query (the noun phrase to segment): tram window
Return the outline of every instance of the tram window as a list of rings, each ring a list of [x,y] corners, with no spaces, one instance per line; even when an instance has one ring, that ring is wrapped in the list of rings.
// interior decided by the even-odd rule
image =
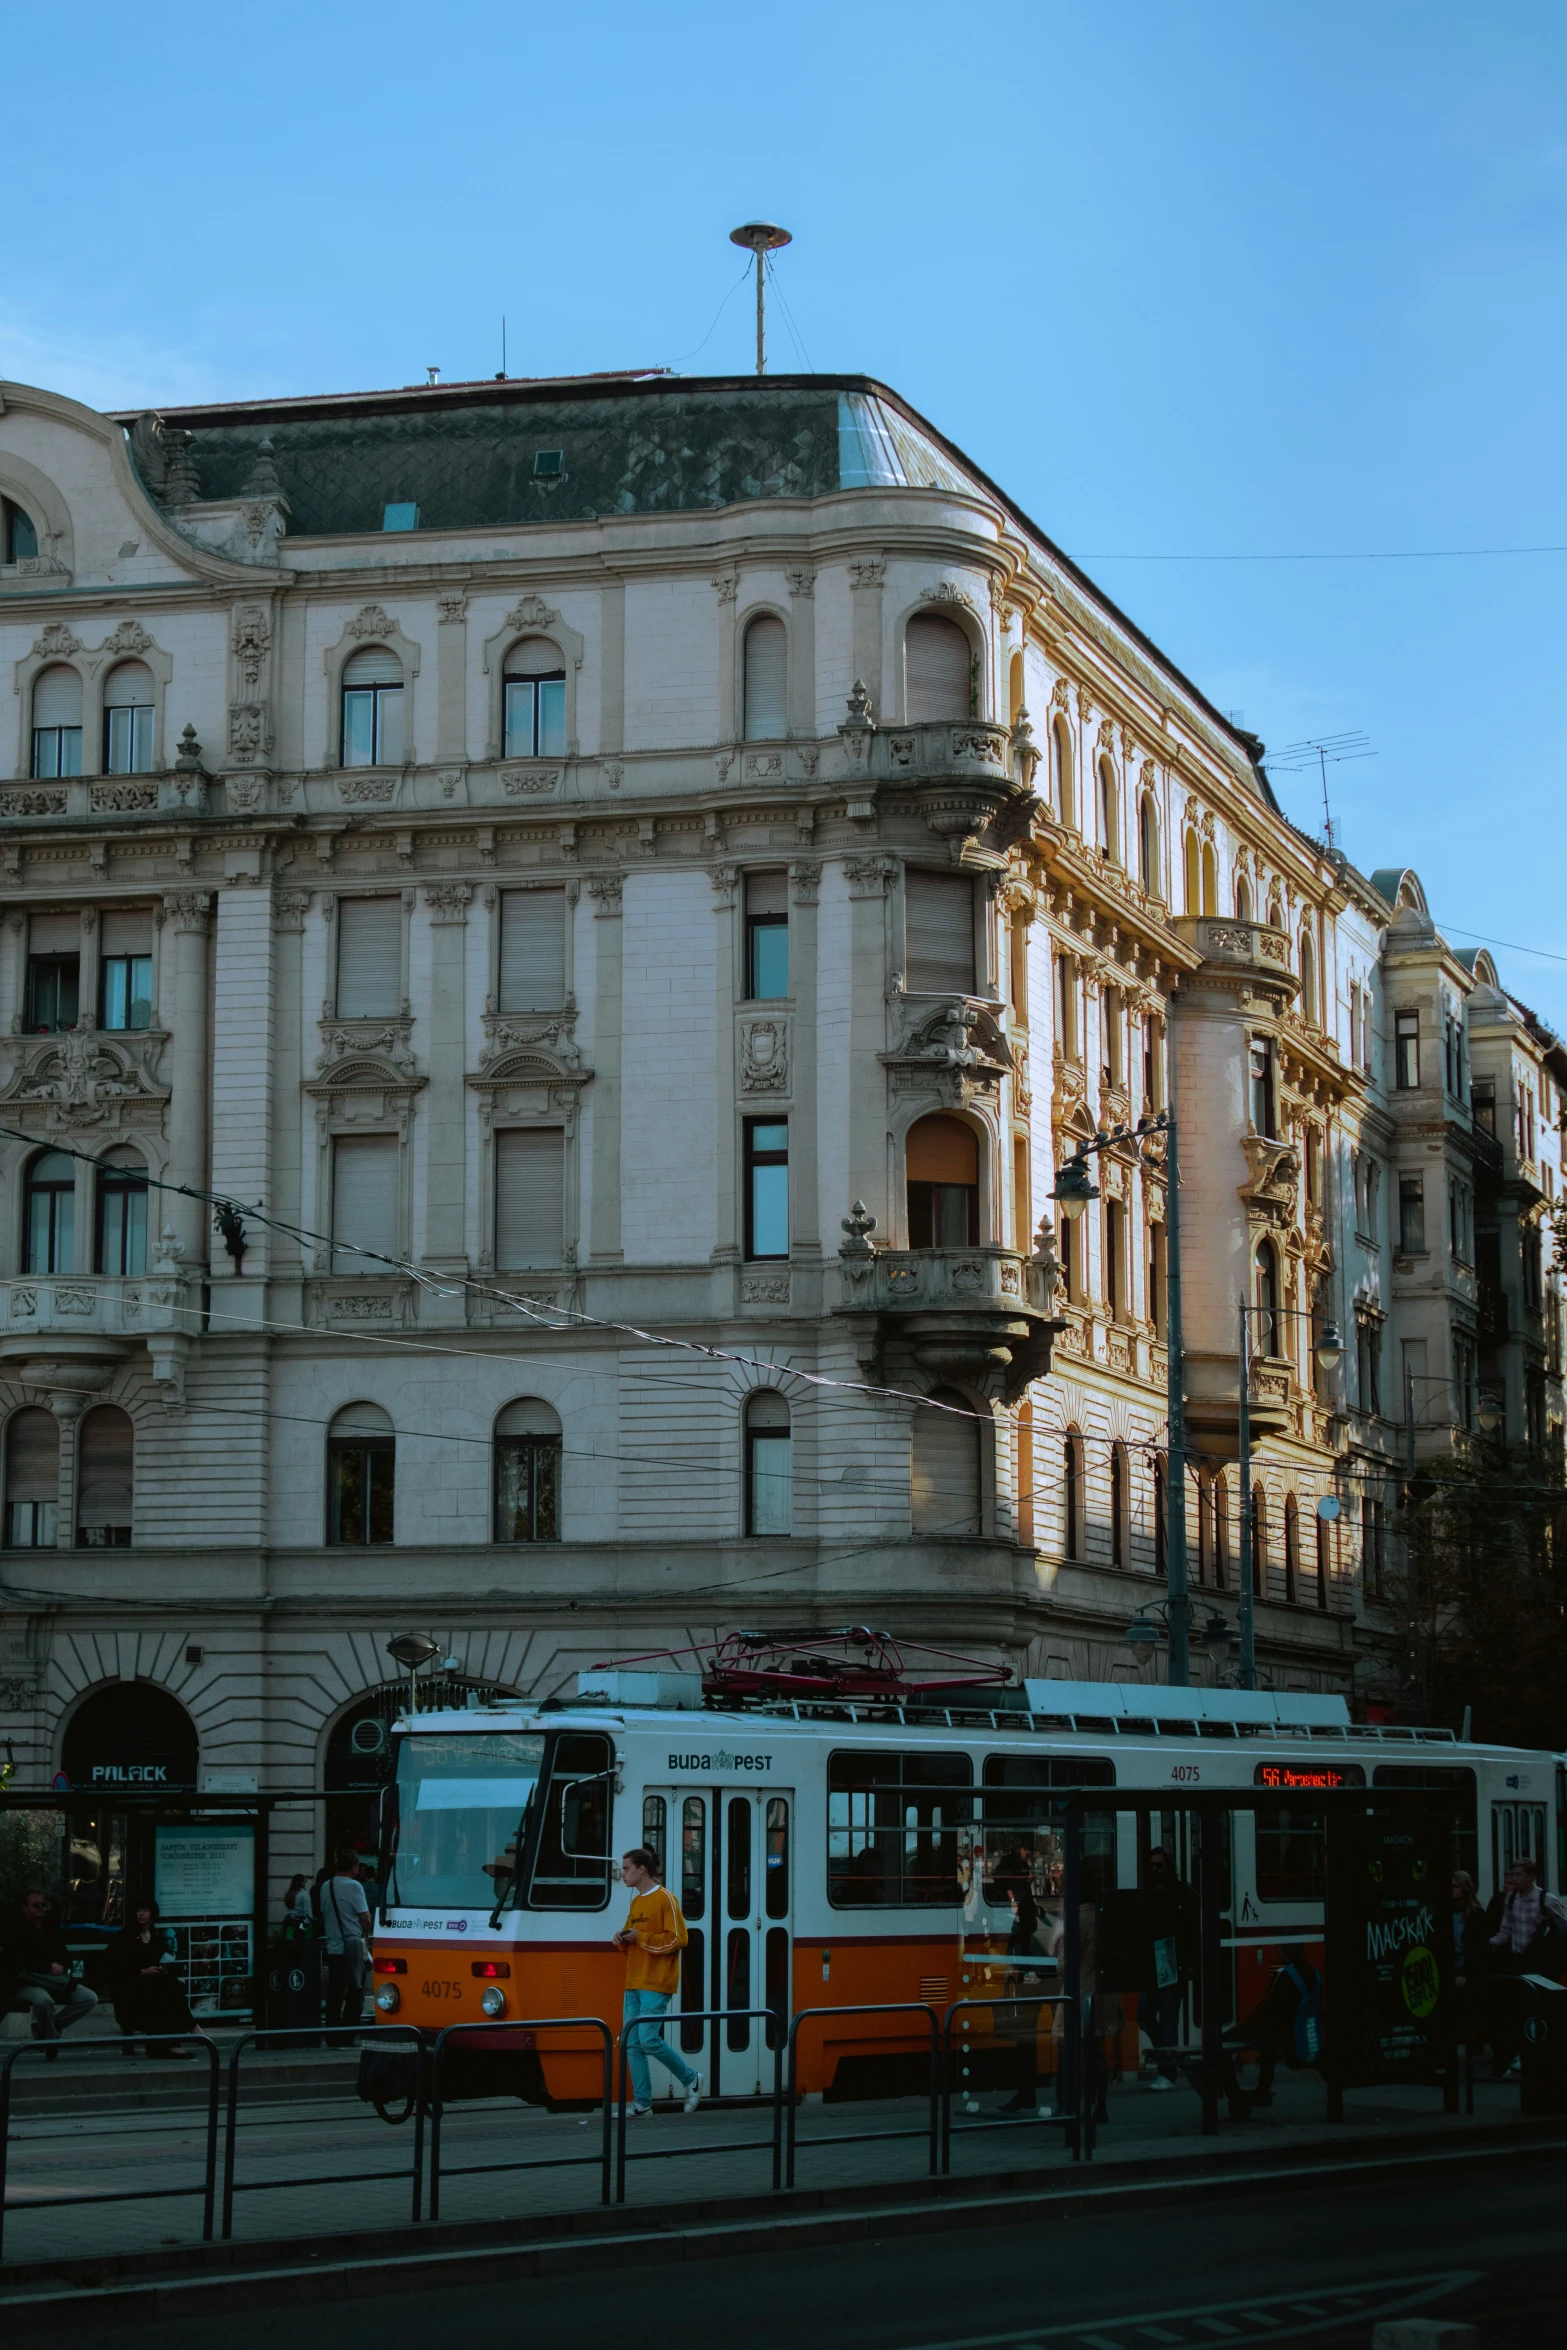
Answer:
[[[658,1874],[662,1880],[666,1875],[666,1801],[662,1796],[650,1795],[643,1798],[642,1845],[655,1854]]]
[[[681,1989],[680,2004],[683,2011],[700,2013],[705,2007],[705,1937],[702,1928],[688,1928],[688,1941],[681,1955]],[[701,2021],[681,2023],[680,2046],[688,2052],[699,2051],[704,2044],[706,2027]]]
[[[787,1917],[789,1905],[789,1808],[787,1798],[774,1797],[767,1800],[765,1824],[765,1912],[770,1919]]]
[[[1479,1880],[1478,1858],[1479,1846],[1475,1795],[1476,1779],[1473,1767],[1459,1766],[1378,1764],[1372,1770],[1372,1786],[1423,1789],[1457,1794],[1464,1799],[1455,1830],[1452,1865]],[[1499,1873],[1494,1882],[1501,1885]]]
[[[974,1809],[972,1760],[963,1753],[863,1752],[833,1754],[829,1759],[828,1894],[837,1907],[954,1906],[960,1899],[959,1830],[972,1824]]]
[[[1031,1788],[1046,1787],[1069,1788],[1093,1785],[1116,1785],[1116,1768],[1113,1760],[1102,1756],[1068,1754],[1042,1758],[1010,1754],[987,1756],[983,1766],[983,1778],[986,1788]]]
[[[749,2045],[750,2022],[743,2014],[735,2015],[732,2011],[748,2009],[750,2005],[750,1934],[744,1926],[737,1926],[730,1929],[727,1942],[725,2007],[732,2012],[726,2028],[727,2043],[732,2050],[743,2051]]]
[[[1256,1886],[1259,1900],[1270,1902],[1322,1899],[1326,1891],[1325,1824],[1321,1809],[1282,1808],[1258,1813],[1255,1826]]]
[[[519,1825],[532,1801],[544,1753],[543,1737],[492,1732],[454,1735],[416,1734],[400,1740],[397,1765],[398,1829],[392,1899],[450,1907],[491,1908],[499,1889],[511,1882]]]
[[[786,2032],[790,2009],[789,1986],[789,1935],[784,1927],[776,1926],[767,1930],[765,1946],[765,1983],[764,2002],[777,2022],[769,2021],[767,2029],[767,2043],[770,2049],[776,2047]]]
[[[682,1816],[681,1875],[681,1907],[688,1921],[701,1918],[705,1911],[706,1871],[706,1805],[704,1797],[692,1797],[684,1800]]]
[[[730,1918],[747,1918],[751,1912],[751,1800],[743,1795],[729,1799],[727,1822],[727,1908]]]
[[[600,1733],[564,1733],[556,1739],[529,1894],[529,1906],[535,1909],[600,1909],[609,1900],[609,1842],[611,1742]]]

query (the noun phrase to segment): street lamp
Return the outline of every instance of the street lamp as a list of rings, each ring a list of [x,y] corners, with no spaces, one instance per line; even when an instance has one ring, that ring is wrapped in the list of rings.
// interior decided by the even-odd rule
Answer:
[[[1141,1117],[1134,1129],[1123,1123],[1083,1144],[1058,1172],[1053,1197],[1065,1218],[1075,1222],[1098,1192],[1089,1171],[1088,1157],[1120,1143],[1149,1141],[1156,1133],[1165,1136],[1167,1420],[1169,1470],[1167,1488],[1166,1571],[1170,1686],[1187,1686],[1190,1680],[1190,1611],[1186,1530],[1186,1456],[1180,1243],[1178,1138],[1174,1113],[1169,1109]]]
[[[1477,1413],[1478,1427],[1487,1436],[1494,1436],[1502,1424],[1503,1412],[1501,1400],[1491,1393],[1486,1393],[1481,1397]]]
[[[1252,1306],[1243,1294],[1239,1301],[1240,1321],[1239,1370],[1239,1443],[1238,1480],[1240,1488],[1239,1567],[1240,1668],[1241,1686],[1249,1690],[1256,1688],[1252,1537],[1250,1382],[1250,1322],[1253,1315],[1273,1321],[1280,1317],[1311,1320],[1310,1310],[1277,1306]],[[1335,1322],[1326,1322],[1314,1346],[1315,1359],[1325,1372],[1332,1372],[1342,1359],[1342,1342]]]
[[[1132,1617],[1123,1634],[1124,1642],[1140,1653],[1151,1652],[1169,1632],[1169,1612],[1167,1604],[1154,1603]],[[1215,1661],[1231,1652],[1236,1644],[1235,1632],[1223,1615],[1212,1609],[1197,1635],[1203,1647]]]
[[[417,1713],[417,1672],[432,1661],[439,1653],[439,1643],[424,1635],[408,1632],[394,1637],[387,1645],[388,1652],[397,1664],[408,1672],[410,1687],[410,1716]]]

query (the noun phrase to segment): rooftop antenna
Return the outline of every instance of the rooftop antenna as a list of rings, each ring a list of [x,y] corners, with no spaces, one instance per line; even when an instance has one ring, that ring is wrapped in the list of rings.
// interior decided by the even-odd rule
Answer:
[[[496,380],[506,380],[507,374],[506,329],[507,324],[505,314],[501,316],[501,351],[502,365]]]
[[[1350,730],[1324,738],[1306,738],[1268,756],[1264,763],[1271,779],[1274,774],[1297,773],[1317,763],[1321,783],[1326,844],[1331,851],[1336,846],[1326,778],[1326,766],[1378,756],[1363,730]]]
[[[765,375],[765,319],[764,288],[767,253],[792,242],[791,233],[781,227],[761,222],[749,222],[731,232],[729,241],[738,246],[750,249],[755,255],[756,279],[756,372],[759,377]]]

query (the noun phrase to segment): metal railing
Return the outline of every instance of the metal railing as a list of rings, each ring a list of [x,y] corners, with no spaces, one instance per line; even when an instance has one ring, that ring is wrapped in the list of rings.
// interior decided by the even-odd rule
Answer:
[[[1089,2018],[1087,2001],[1074,2001],[1067,1993],[1041,1992],[994,1998],[961,1998],[948,2006],[941,2020],[942,2068],[940,2168],[943,2175],[950,2174],[952,2137],[1045,2124],[1063,2127],[1073,2160],[1093,2161],[1095,2141],[1095,2099],[1083,2094],[1087,2076],[1086,2028]],[[1075,2032],[1071,2015],[1061,2039],[1056,2111],[1049,2114],[994,2114],[981,2120],[953,2125],[952,2106],[955,2089],[953,2066],[958,2050],[952,2042],[953,2020],[961,2011],[977,2009],[1015,2009],[1021,2007],[1077,2010]],[[1032,2032],[996,2034],[1003,2043],[1037,2036]]]
[[[28,2211],[116,2202],[156,2200],[201,2195],[203,2202],[202,2241],[211,2241],[213,2236],[219,2091],[220,2057],[215,2043],[204,2033],[194,2031],[179,2034],[135,2035],[149,2048],[193,2045],[205,2053],[208,2065],[205,2159],[200,2182],[189,2185],[74,2191],[67,2194],[25,2197]],[[91,2041],[66,2047],[57,2040],[28,2042],[11,2050],[0,2064],[0,2254],[3,2258],[5,2216],[9,2205],[8,2185],[11,2138],[11,2084],[16,2065],[25,2057],[102,2057],[102,2043]]]
[[[766,2007],[750,2009],[682,2010],[671,2012],[664,2018],[649,2016],[634,2021],[630,2029],[636,2031],[638,2022],[662,2027],[662,2023],[727,2023],[758,2020],[768,2024],[773,2057],[772,2124],[770,2140],[700,2141],[688,2145],[649,2147],[643,2153],[627,2156],[627,2090],[629,2074],[629,2053],[624,2029],[618,2043],[618,2099],[616,2154],[616,2202],[626,2202],[626,2161],[759,2150],[766,2144],[772,2153],[772,2187],[779,2189],[782,2157],[782,2101],[783,2043],[777,2011]],[[644,2036],[643,2044],[649,2053],[658,2031]]]
[[[412,2188],[412,2220],[421,2220],[426,2098],[422,2079],[424,2039],[416,2025],[335,2025],[244,2032],[229,2055],[223,2169],[221,2234],[224,2241],[231,2239],[235,2193],[315,2186],[339,2186],[407,2178]],[[241,2059],[247,2047],[267,2043],[296,2047],[314,2041],[326,2046],[342,2045],[346,2032],[351,2046],[362,2047],[368,2034],[378,2051],[394,2041],[411,2049],[414,2068],[413,2118],[415,2126],[412,2161],[406,2168],[345,2174],[340,2170],[325,2174],[237,2180],[236,2175],[238,2139],[238,2097]]]
[[[429,2145],[429,2216],[432,2222],[440,2218],[441,2179],[499,2172],[596,2165],[601,2169],[601,2203],[611,2202],[612,2130],[611,2089],[614,2071],[615,2040],[608,2025],[598,2016],[573,2016],[451,2025],[438,2032],[428,2060],[427,2086],[422,2079],[419,2094],[428,2096],[430,2122]],[[602,2145],[599,2154],[540,2157],[459,2165],[443,2165],[443,2077],[448,2043],[481,2034],[490,2039],[503,2034],[529,2035],[518,2046],[527,2053],[537,2032],[585,2028],[600,2035]],[[622,2093],[622,2135],[625,2104]]]
[[[928,2137],[929,2146],[929,2175],[938,2176],[940,2135],[939,2108],[941,2094],[940,2023],[934,2007],[921,2001],[808,2008],[800,2010],[791,2022],[788,2038],[787,2088],[784,2103],[784,2185],[791,2190],[795,2186],[796,2148],[823,2145],[839,2146],[888,2140]],[[802,2139],[798,2136],[796,2118],[798,2099],[798,2034],[803,2024],[837,2016],[915,2014],[926,2017],[930,2036],[929,2120],[924,2128],[865,2131]]]

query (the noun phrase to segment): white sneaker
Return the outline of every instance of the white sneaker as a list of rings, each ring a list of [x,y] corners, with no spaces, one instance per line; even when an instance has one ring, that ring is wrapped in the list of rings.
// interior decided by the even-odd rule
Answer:
[[[703,2076],[698,2070],[686,2092],[683,2109],[687,2114],[694,2113],[700,2104],[702,2096]]]
[[[1147,2084],[1150,2092],[1167,2092],[1173,2090],[1176,2084],[1166,2076],[1162,2074],[1156,2074]]]
[[[631,2109],[631,2118],[643,2118],[649,2116],[653,2110],[651,2105],[633,2105]]]

